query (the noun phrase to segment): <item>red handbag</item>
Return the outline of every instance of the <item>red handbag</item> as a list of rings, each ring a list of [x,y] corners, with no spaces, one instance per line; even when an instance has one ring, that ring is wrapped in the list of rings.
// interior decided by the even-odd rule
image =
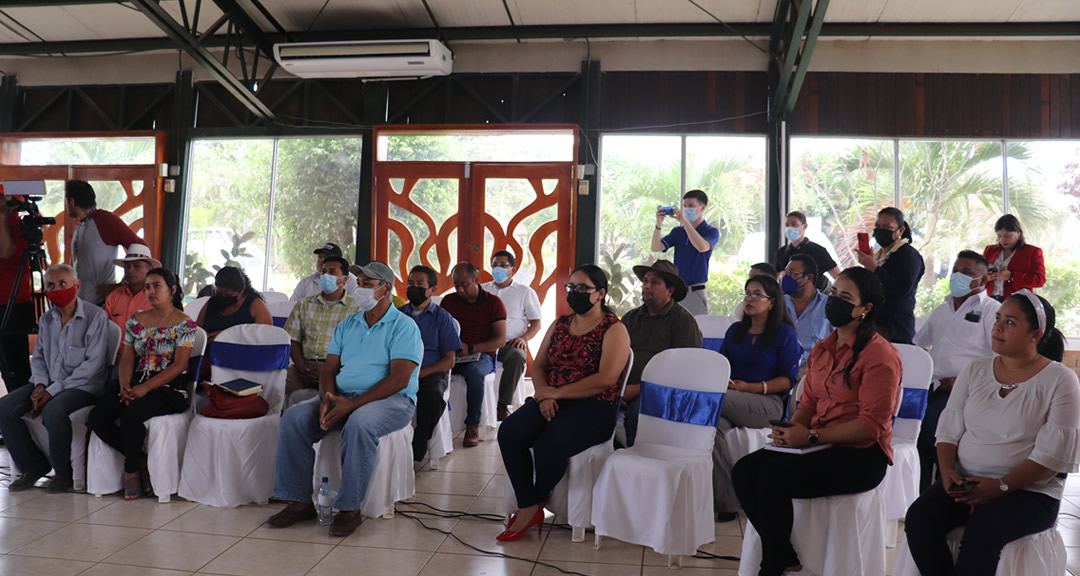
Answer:
[[[260,417],[268,414],[269,406],[266,400],[256,394],[241,397],[222,391],[220,388],[203,383],[203,388],[210,400],[200,411],[201,415],[209,417],[227,419],[247,419]]]

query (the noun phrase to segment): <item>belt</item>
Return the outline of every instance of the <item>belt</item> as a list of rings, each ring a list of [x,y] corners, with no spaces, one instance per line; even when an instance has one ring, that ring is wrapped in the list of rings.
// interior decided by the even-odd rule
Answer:
[[[706,286],[705,284],[699,284],[697,285],[689,286],[689,290],[692,291],[698,291],[703,290],[707,287]]]

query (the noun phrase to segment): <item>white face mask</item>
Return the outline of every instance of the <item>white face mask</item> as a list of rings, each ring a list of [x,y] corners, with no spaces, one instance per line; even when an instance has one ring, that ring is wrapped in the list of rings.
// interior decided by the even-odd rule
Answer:
[[[376,299],[374,295],[376,289],[359,287],[353,296],[361,310],[365,312],[370,310],[377,306],[380,299]]]

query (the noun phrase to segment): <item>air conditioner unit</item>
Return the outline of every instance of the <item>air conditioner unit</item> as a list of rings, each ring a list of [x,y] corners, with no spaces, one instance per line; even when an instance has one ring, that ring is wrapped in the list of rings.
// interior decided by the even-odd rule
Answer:
[[[365,41],[282,43],[274,45],[274,58],[285,71],[302,78],[421,78],[449,75],[452,71],[452,53],[440,40],[390,40],[386,41]]]

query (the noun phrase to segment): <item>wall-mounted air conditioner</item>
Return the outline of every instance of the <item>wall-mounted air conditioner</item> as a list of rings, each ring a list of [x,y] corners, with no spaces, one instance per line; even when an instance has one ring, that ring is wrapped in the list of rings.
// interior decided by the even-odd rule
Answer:
[[[421,78],[449,75],[452,71],[452,53],[440,40],[389,40],[383,41],[311,42],[305,43],[281,43],[274,46],[274,58],[285,71],[302,78]]]

